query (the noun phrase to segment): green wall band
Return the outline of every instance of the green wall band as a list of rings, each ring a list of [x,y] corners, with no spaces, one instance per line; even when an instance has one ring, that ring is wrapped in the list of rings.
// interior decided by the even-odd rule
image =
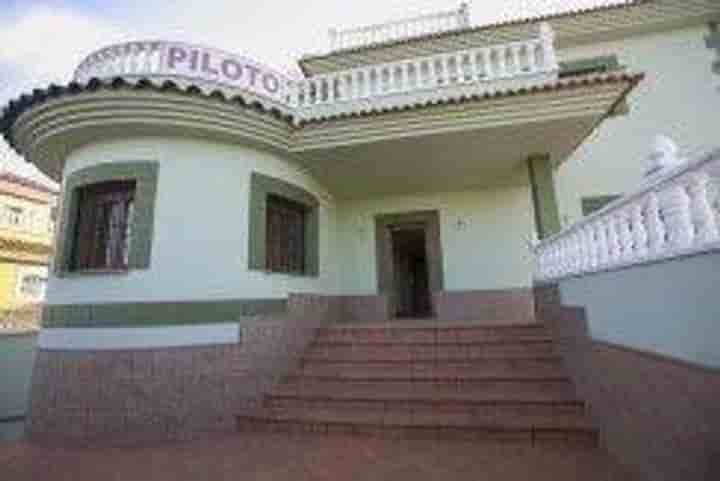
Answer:
[[[43,328],[102,327],[140,327],[221,323],[226,322],[236,322],[243,317],[286,313],[287,307],[287,299],[235,299],[210,301],[144,302],[88,304],[46,305],[43,310],[42,324]]]

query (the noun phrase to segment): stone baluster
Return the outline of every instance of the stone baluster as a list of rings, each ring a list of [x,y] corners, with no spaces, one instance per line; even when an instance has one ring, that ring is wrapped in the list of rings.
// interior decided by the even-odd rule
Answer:
[[[434,58],[430,58],[428,62],[431,67],[432,77],[432,81],[431,86],[437,86],[442,84],[442,74],[441,69],[442,67],[441,62]]]
[[[672,248],[679,249],[686,248],[692,245],[694,234],[694,228],[691,215],[690,206],[690,199],[684,186],[680,184],[671,185],[671,186],[660,194],[660,203],[667,231],[667,238],[669,243]]]
[[[458,80],[457,78],[457,83],[465,83],[465,74],[463,66],[464,64],[464,53],[460,53],[455,56],[455,60]]]
[[[645,205],[643,201],[637,202],[631,207],[631,217],[632,232],[634,251],[634,259],[640,259],[646,257],[648,254],[648,232],[646,226],[646,219],[644,213],[645,209]]]
[[[576,274],[580,271],[583,253],[583,246],[581,242],[580,233],[577,229],[571,233],[569,238],[570,244],[570,274]]]
[[[658,254],[665,249],[667,232],[661,210],[659,199],[656,193],[652,192],[648,195],[646,220],[649,252],[652,256]]]
[[[492,67],[492,51],[486,48],[481,50],[482,61],[483,63],[483,70],[486,80],[488,80],[494,76],[494,71]]]
[[[559,68],[556,56],[554,44],[555,34],[551,26],[548,23],[544,22],[540,24],[540,39],[543,52],[544,64],[545,70],[555,70]]]
[[[585,225],[582,230],[584,234],[585,250],[585,260],[583,264],[583,271],[592,271],[598,266],[597,251],[597,247],[595,237],[595,232],[592,225]]]
[[[514,65],[512,71],[513,74],[516,75],[520,74],[522,71],[522,67],[520,54],[520,50],[521,46],[517,44],[513,44],[511,47],[511,51],[512,59]]]
[[[621,247],[618,232],[617,219],[612,215],[605,218],[605,222],[607,230],[607,238],[609,259],[608,260],[611,265],[617,264],[621,258]]]
[[[369,88],[369,73],[368,69],[365,68],[355,71],[354,80],[356,84],[356,98],[360,99],[364,98],[368,96]]]
[[[708,187],[710,180],[708,173],[704,171],[691,173],[686,180],[687,190],[690,200],[691,219],[695,227],[696,239],[696,243],[701,244],[720,240],[720,231],[716,214],[713,210],[710,199]]]
[[[411,62],[406,62],[404,65],[404,77],[405,79],[404,92],[410,91],[414,88],[418,88],[417,80],[411,82],[412,76],[412,70],[415,64]]]
[[[531,41],[526,43],[524,47],[526,55],[528,67],[528,73],[534,73],[537,69],[536,49],[535,48],[536,43],[533,41]]]
[[[634,241],[630,227],[630,212],[622,208],[615,216],[618,228],[618,239],[620,247],[620,256],[623,261],[629,261],[633,260],[635,256]]]
[[[602,268],[608,264],[610,259],[606,223],[605,225],[604,219],[595,220],[594,226],[597,250],[597,260],[598,266]]]
[[[497,47],[493,49],[497,60],[497,77],[503,78],[507,76],[506,51],[504,47]]]
[[[452,68],[451,68],[453,60],[453,55],[444,55],[442,57],[444,81],[445,85],[450,85],[452,82]]]

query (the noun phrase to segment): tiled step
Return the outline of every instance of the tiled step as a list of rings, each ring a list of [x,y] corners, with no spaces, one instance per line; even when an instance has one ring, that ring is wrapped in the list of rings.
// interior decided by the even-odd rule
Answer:
[[[272,390],[271,395],[275,397],[280,396],[302,398],[359,400],[393,400],[397,401],[410,400],[463,401],[493,401],[497,402],[512,401],[571,401],[576,399],[573,386],[569,381],[501,381],[441,382],[411,382],[401,381],[367,382],[360,381],[348,382],[303,380],[299,382],[287,382],[277,386]]]
[[[547,338],[547,333],[543,325],[536,324],[518,324],[514,325],[478,326],[444,327],[435,328],[425,327],[398,327],[382,326],[360,327],[336,327],[320,329],[315,340],[321,343],[435,343],[469,343],[524,338],[528,339]]]
[[[376,408],[364,408],[339,406],[333,407],[322,406],[316,407],[267,407],[258,413],[258,417],[280,420],[293,420],[307,422],[322,422],[372,424],[399,426],[461,426],[490,429],[494,428],[511,429],[523,429],[527,428],[593,430],[586,416],[576,413],[539,414],[528,410],[515,410],[504,415],[496,411],[480,409],[473,406],[447,406],[407,409],[402,407]]]
[[[549,401],[545,400],[505,401],[489,400],[485,401],[417,399],[413,400],[356,400],[325,398],[294,397],[269,397],[263,402],[263,407],[281,410],[324,410],[322,409],[397,412],[413,412],[418,413],[456,411],[468,412],[493,418],[504,418],[529,415],[540,416],[571,415],[581,415],[585,413],[585,407],[583,402],[576,399],[560,401]]]
[[[290,381],[295,377],[332,380],[356,380],[375,381],[396,380],[437,381],[460,380],[470,381],[477,380],[567,380],[567,376],[562,366],[557,359],[543,360],[534,360],[490,359],[477,362],[385,362],[365,363],[308,361],[290,377]]]
[[[322,360],[359,362],[368,360],[379,361],[423,361],[442,360],[463,361],[489,359],[532,358],[555,356],[552,341],[545,339],[538,340],[504,341],[465,343],[378,343],[368,344],[316,343],[306,352],[304,359],[310,361]]]
[[[242,432],[296,432],[326,434],[337,434],[386,438],[423,439],[439,439],[514,442],[533,445],[546,443],[588,447],[597,447],[597,432],[581,417],[568,416],[549,419],[527,417],[513,421],[487,420],[454,414],[403,415],[399,413],[373,413],[356,411],[350,412],[325,411],[301,412],[263,413],[253,416],[237,417],[238,430]]]

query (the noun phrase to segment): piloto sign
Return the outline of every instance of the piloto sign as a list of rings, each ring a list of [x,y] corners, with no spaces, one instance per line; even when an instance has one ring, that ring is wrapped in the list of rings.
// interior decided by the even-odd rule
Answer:
[[[233,55],[218,50],[175,43],[170,43],[165,46],[163,70],[169,75],[176,75],[216,82],[252,92],[262,96],[269,97],[283,102],[286,94],[286,88],[290,80],[285,76],[259,63],[247,58]]]

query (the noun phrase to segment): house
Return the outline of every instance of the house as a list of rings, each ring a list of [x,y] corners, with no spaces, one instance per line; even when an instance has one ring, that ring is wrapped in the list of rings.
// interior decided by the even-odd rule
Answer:
[[[454,371],[458,363],[515,362],[524,356],[546,360],[555,352],[543,332],[555,340],[569,374],[520,389],[520,398],[479,389],[461,395],[446,386],[442,402],[489,403],[498,410],[496,398],[535,405],[526,425],[522,413],[481,422],[471,436],[597,445],[598,431],[585,425],[587,418],[600,425],[608,450],[649,479],[701,479],[715,468],[712,442],[720,431],[710,400],[717,392],[717,342],[711,341],[717,304],[707,290],[658,286],[671,278],[660,272],[634,298],[629,287],[613,294],[612,287],[637,283],[645,269],[684,269],[701,259],[702,286],[712,285],[717,274],[717,205],[708,189],[719,152],[687,148],[715,147],[720,96],[717,72],[719,4],[710,0],[641,0],[480,27],[469,26],[468,8],[331,33],[334,50],[300,60],[304,78],[294,78],[251,59],[218,50],[168,41],[141,41],[104,47],[83,60],[69,85],[49,87],[18,98],[5,108],[0,126],[10,145],[62,185],[62,211],[33,381],[29,435],[44,440],[123,440],[181,438],[202,431],[322,425],[323,432],[348,425],[302,411],[294,402],[331,399],[346,407],[349,380],[336,372],[311,389],[294,380],[297,362],[452,362],[450,378],[470,380],[475,370]],[[646,320],[627,323],[623,313],[642,314],[632,301],[675,292],[674,306],[696,305],[680,336],[662,335]],[[391,428],[444,434],[468,430],[431,410],[426,424]],[[378,398],[384,389],[366,386],[363,395],[390,404],[404,400]],[[596,409],[586,413],[565,376]],[[649,148],[657,133],[683,140],[681,152],[666,138]],[[409,418],[438,400],[420,397]],[[582,329],[582,312],[566,304],[586,306],[590,333]],[[662,400],[652,394],[669,381],[675,383]],[[659,324],[672,321],[661,307],[652,312]],[[275,409],[298,410],[300,418],[284,419]],[[347,344],[378,342],[380,346],[347,350]],[[646,168],[649,151],[658,162],[658,171]],[[667,405],[685,417],[658,414]],[[652,428],[662,421],[668,428],[655,436]],[[556,405],[571,406],[562,417]]]
[[[47,277],[47,268],[52,250],[53,230],[52,212],[57,192],[51,187],[7,171],[0,174],[0,264],[0,309],[4,313],[2,323],[8,325],[21,322],[16,313],[43,301]]]

